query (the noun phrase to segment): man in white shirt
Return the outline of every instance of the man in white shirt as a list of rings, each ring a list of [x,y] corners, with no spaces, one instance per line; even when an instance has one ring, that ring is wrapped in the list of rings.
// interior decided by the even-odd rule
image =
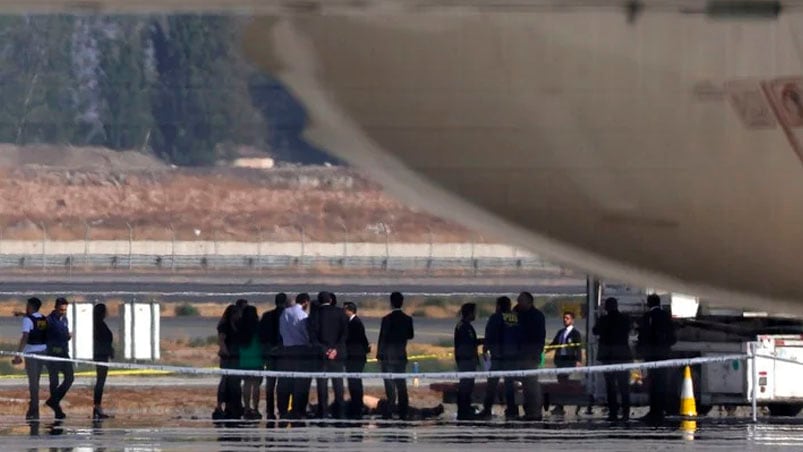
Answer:
[[[563,320],[564,328],[557,333],[550,345],[558,347],[555,352],[554,359],[555,367],[560,368],[574,367],[582,365],[582,347],[581,349],[582,338],[580,332],[573,326],[574,318],[574,313],[568,311],[563,313]],[[557,377],[559,383],[565,383],[569,381],[569,374],[562,374]],[[564,414],[563,405],[556,405],[552,413],[558,415]]]
[[[22,333],[19,344],[18,352],[29,354],[45,354],[47,347],[47,319],[39,311],[42,303],[40,299],[33,297],[27,300],[26,312],[22,322]],[[39,382],[44,361],[36,359],[25,358],[25,369],[28,377],[30,400],[28,409],[26,413],[26,420],[39,420]],[[21,357],[17,356],[12,359],[12,364],[19,364],[23,361]]]

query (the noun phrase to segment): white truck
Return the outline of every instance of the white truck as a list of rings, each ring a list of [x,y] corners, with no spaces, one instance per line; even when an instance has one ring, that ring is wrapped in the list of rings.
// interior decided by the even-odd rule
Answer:
[[[758,353],[803,361],[803,321],[787,316],[773,316],[763,313],[718,308],[696,297],[647,289],[639,289],[619,284],[603,284],[590,279],[587,316],[589,333],[605,298],[612,296],[618,298],[620,311],[631,316],[634,322],[633,337],[635,343],[637,321],[646,310],[646,296],[654,292],[662,296],[662,308],[670,310],[676,323],[678,342],[672,349],[673,358],[685,358],[744,353],[748,351],[748,343],[757,341]],[[693,373],[698,413],[704,415],[714,406],[732,407],[750,405],[753,380],[750,360],[693,366]],[[758,381],[757,396],[758,405],[767,407],[772,416],[796,416],[803,407],[803,365],[766,358],[757,358]],[[594,404],[606,402],[602,375],[592,374],[587,378],[586,387]],[[670,408],[679,407],[682,368],[670,373]],[[640,384],[639,374],[634,372],[632,398],[633,405],[644,405],[648,403],[645,387]],[[588,335],[587,355],[592,363],[596,353],[596,336]]]

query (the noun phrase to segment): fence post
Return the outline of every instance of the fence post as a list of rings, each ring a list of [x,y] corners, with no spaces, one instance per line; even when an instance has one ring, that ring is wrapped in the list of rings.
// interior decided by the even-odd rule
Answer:
[[[133,241],[133,228],[130,224],[129,222],[125,222],[129,232],[128,239],[128,269],[132,271],[132,257],[133,251],[132,253]]]
[[[299,226],[301,238],[301,254],[299,260],[299,265],[303,267],[305,254],[306,240],[305,227],[303,223],[302,223],[300,227]]]
[[[260,273],[262,269],[262,254],[263,238],[263,234],[261,226],[259,226],[258,229],[258,246],[257,269]]]
[[[341,220],[340,224],[343,230],[344,235],[343,238],[343,253],[344,265],[345,263],[345,259],[347,258],[348,254],[348,245],[349,239],[347,225],[346,227],[345,221]]]
[[[385,235],[385,271],[390,270],[390,262],[389,245],[389,241],[390,231],[388,225],[382,222],[383,231]]]
[[[88,222],[84,220],[85,231],[84,238],[84,264],[85,270],[89,270],[89,254],[88,250],[89,246],[90,226]]]
[[[218,242],[217,229],[213,230],[213,261],[212,266],[215,271],[217,269],[218,249]]]
[[[42,270],[45,271],[47,266],[46,259],[46,251],[47,233],[46,226],[44,222],[40,222],[40,227],[41,225],[43,235],[42,236]]]
[[[171,232],[171,271],[175,272],[176,268],[176,256],[175,252],[176,238],[176,233],[172,223],[168,225]]]

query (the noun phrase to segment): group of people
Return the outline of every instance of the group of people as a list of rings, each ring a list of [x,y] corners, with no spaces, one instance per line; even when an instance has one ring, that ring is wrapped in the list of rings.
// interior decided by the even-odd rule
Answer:
[[[357,316],[357,306],[352,302],[338,308],[335,294],[321,291],[314,300],[306,293],[300,293],[293,300],[283,293],[276,294],[274,308],[259,317],[256,308],[243,299],[227,307],[218,325],[220,366],[227,369],[292,371],[301,372],[363,372],[370,348],[363,323]],[[218,390],[217,406],[213,413],[213,419],[262,419],[259,409],[261,378],[226,375],[221,378]],[[266,377],[266,419],[298,419],[307,417],[311,382],[310,378],[282,378]],[[363,412],[363,388],[361,379],[348,379],[349,403],[345,404],[343,379],[331,378],[335,402],[329,406],[328,379],[318,377],[316,381],[318,402],[314,415],[320,419],[330,415],[335,418],[359,418]],[[405,348],[406,342],[413,334],[411,317],[408,334],[403,336],[389,329],[380,334],[380,353],[388,363],[397,355],[388,349]],[[401,293],[393,293],[390,302],[400,308],[403,298]],[[406,391],[399,389],[399,400],[406,403]]]
[[[276,295],[274,308],[259,316],[256,308],[243,298],[226,307],[217,327],[221,369],[272,370],[292,372],[363,372],[371,349],[355,303],[348,302],[339,308],[335,293],[321,292],[313,299],[305,292],[290,298],[282,292]],[[496,299],[496,309],[485,324],[484,339],[479,339],[472,323],[476,318],[476,303],[466,303],[460,307],[460,318],[454,330],[454,355],[458,371],[474,371],[481,367],[480,346],[488,370],[494,371],[538,369],[546,340],[545,317],[535,306],[532,294],[521,291],[514,307],[510,298],[503,296]],[[366,408],[361,378],[346,379],[350,399],[346,403],[343,378],[330,378],[335,400],[330,404],[327,378],[316,378],[318,404],[308,413],[311,378],[265,377],[266,419],[299,419],[308,417],[359,418],[371,407],[387,420],[396,415],[401,419],[412,418],[405,378],[389,379],[384,382],[386,399]],[[69,342],[72,336],[66,316],[69,303],[65,298],[57,298],[53,311],[47,317],[40,313],[41,299],[31,298],[27,300],[18,352],[26,354],[69,358]],[[414,336],[413,318],[402,311],[404,295],[394,292],[389,295],[391,312],[382,318],[376,357],[382,373],[405,373],[407,366],[407,344]],[[259,409],[262,377],[226,375],[221,377],[213,419],[262,419]],[[44,366],[48,369],[51,395],[45,402],[58,420],[66,417],[60,404],[73,383],[73,364],[68,361],[43,360],[30,356],[24,361],[31,395],[26,419],[39,419],[39,379]],[[605,311],[592,330],[599,337],[598,360],[604,364],[629,363],[633,358],[629,343],[631,320],[620,312],[616,298],[607,298],[604,305]],[[668,359],[676,338],[671,316],[661,309],[659,295],[648,296],[648,310],[639,322],[637,351],[646,362]],[[504,377],[505,418],[519,419],[515,383],[520,380],[523,390],[524,420],[542,420],[543,400],[537,376]],[[556,349],[554,363],[558,369],[582,365],[582,336],[574,326],[574,312],[564,312],[563,327],[549,344]],[[498,395],[499,379],[489,377],[482,410],[476,411],[471,403],[475,378],[461,378],[458,385],[458,420],[490,419]],[[629,371],[605,372],[609,420],[630,419]],[[114,357],[113,336],[105,322],[107,307],[99,303],[94,306],[94,361],[107,362]],[[661,423],[666,412],[667,369],[650,370],[650,410],[644,420],[651,423]],[[108,367],[96,366],[93,418],[99,420],[109,417],[101,406]],[[557,405],[553,413],[563,414],[563,407]],[[568,375],[560,375],[559,382],[568,381]],[[18,364],[23,360],[15,356],[13,363]],[[439,412],[437,407],[425,412]]]
[[[635,351],[645,361],[650,362],[670,359],[671,348],[677,341],[674,324],[669,313],[661,309],[661,298],[656,294],[652,294],[647,297],[648,310],[638,322],[638,337]],[[631,327],[630,318],[618,310],[618,299],[610,297],[604,301],[605,314],[601,316],[592,331],[599,336],[599,344],[597,358],[602,364],[619,364],[632,362],[634,357],[629,342]],[[628,420],[630,416],[630,371],[624,370],[604,373],[608,411],[608,420],[617,421],[621,409],[621,420]],[[667,412],[667,404],[668,368],[658,368],[648,370],[649,384],[649,412],[641,419],[649,424],[661,424]]]
[[[61,402],[71,387],[74,380],[74,371],[73,362],[67,361],[38,359],[34,355],[41,355],[59,358],[69,359],[69,341],[73,338],[68,321],[67,312],[69,303],[64,297],[57,298],[52,312],[46,316],[40,313],[42,302],[39,298],[33,297],[27,300],[25,312],[22,316],[22,333],[17,352],[29,355],[24,361],[28,381],[30,398],[25,420],[39,420],[39,381],[44,368],[48,371],[50,396],[44,403],[53,410],[55,419],[65,419],[66,415],[61,406]],[[93,362],[108,362],[114,357],[113,336],[105,321],[107,310],[105,304],[99,303],[93,306]],[[108,367],[96,365],[96,382],[94,389],[93,419],[100,420],[110,417],[103,411],[102,400]],[[19,356],[15,356],[11,362],[18,365],[24,360]]]

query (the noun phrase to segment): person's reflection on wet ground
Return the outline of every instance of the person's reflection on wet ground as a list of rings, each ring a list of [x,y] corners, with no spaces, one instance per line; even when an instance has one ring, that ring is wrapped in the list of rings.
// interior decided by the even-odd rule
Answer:
[[[29,421],[28,424],[29,424],[30,432],[29,431],[30,436],[39,436],[40,432],[40,422],[38,421]]]

